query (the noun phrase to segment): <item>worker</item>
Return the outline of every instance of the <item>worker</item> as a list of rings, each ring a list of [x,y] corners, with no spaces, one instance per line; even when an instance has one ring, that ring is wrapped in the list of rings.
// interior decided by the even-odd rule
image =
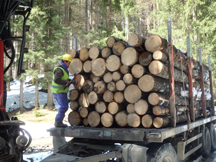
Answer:
[[[55,123],[54,126],[57,127],[67,127],[67,124],[63,124],[63,119],[65,115],[65,113],[68,109],[68,101],[67,96],[68,90],[70,85],[76,83],[72,80],[70,83],[69,79],[69,75],[68,68],[72,60],[72,56],[69,54],[64,54],[60,63],[60,64],[55,67],[53,71],[52,89],[52,93],[54,97],[60,106],[58,110],[58,112],[55,119]]]

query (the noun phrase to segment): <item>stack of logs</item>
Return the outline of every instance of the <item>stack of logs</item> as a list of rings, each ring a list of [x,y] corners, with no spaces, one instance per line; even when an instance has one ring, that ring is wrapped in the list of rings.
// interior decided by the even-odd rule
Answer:
[[[70,73],[75,74],[78,79],[78,83],[73,90],[69,91],[69,97],[71,101],[70,107],[73,111],[70,112],[68,119],[71,125],[82,125],[94,127],[128,127],[160,128],[170,125],[169,94],[169,73],[167,40],[164,39],[157,35],[153,35],[146,39],[134,33],[131,33],[127,42],[112,36],[108,38],[106,42],[107,46],[101,48],[94,46],[90,48],[83,48],[77,51],[73,49],[68,52],[72,55],[73,60],[69,68]],[[176,123],[187,122],[187,113],[189,110],[188,73],[186,52],[184,53],[174,47],[174,65],[175,93]],[[203,116],[201,97],[202,92],[201,89],[200,66],[198,62],[194,60],[192,62],[194,107],[196,118]],[[210,100],[211,100],[209,78],[209,72],[208,67],[204,65],[204,71],[205,93],[207,109],[207,113],[209,116]]]

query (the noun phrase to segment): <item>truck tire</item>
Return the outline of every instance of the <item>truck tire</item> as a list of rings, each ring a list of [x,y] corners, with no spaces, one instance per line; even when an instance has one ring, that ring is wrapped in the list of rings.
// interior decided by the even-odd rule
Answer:
[[[177,155],[175,150],[170,143],[165,143],[167,144],[152,146],[148,151],[149,152],[148,154],[150,155],[148,159],[148,162],[178,162],[178,160]]]
[[[202,152],[202,156],[205,157],[209,156],[211,152],[211,145],[212,147],[211,142],[211,138],[209,130],[206,126],[204,130],[203,129],[202,144],[202,150],[201,148]]]
[[[209,131],[210,129],[211,143],[211,150],[212,152],[216,150],[216,131],[215,127],[213,123],[211,123],[210,126]]]

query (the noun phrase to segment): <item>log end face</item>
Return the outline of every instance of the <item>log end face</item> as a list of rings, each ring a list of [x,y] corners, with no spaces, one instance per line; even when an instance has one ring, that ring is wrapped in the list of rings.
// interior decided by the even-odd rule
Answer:
[[[163,125],[163,118],[159,117],[155,117],[157,118],[154,118],[153,123],[154,127],[157,128],[161,128]]]
[[[148,100],[151,105],[157,105],[159,102],[159,97],[157,93],[152,93],[148,96]]]
[[[159,61],[155,61],[157,60],[153,61],[149,64],[148,68],[151,74],[152,73],[153,75],[157,75],[161,73],[163,69],[163,64]]]
[[[154,83],[154,78],[150,75],[145,75],[141,77],[138,81],[138,85],[140,89],[144,92],[148,92],[152,90],[154,87],[155,81]]]
[[[160,36],[156,35],[151,35],[145,42],[145,46],[146,50],[153,53],[158,50],[163,50],[161,48],[162,44],[162,40]]]
[[[152,110],[154,115],[156,115],[157,116],[162,114],[162,110],[160,106],[154,106]]]

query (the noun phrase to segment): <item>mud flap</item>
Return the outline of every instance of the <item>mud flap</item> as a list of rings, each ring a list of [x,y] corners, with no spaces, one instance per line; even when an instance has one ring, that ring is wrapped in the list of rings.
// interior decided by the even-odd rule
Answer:
[[[133,144],[124,144],[122,147],[122,162],[147,162],[147,152],[148,148],[146,147]]]

